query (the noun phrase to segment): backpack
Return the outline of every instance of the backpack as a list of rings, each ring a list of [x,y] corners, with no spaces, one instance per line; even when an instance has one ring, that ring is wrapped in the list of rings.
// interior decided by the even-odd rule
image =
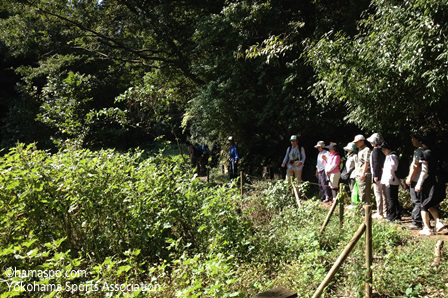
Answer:
[[[302,147],[300,146],[298,146],[299,161],[302,161],[302,155],[301,150],[302,152]],[[290,154],[293,148],[294,147],[290,146],[288,152],[288,158]]]

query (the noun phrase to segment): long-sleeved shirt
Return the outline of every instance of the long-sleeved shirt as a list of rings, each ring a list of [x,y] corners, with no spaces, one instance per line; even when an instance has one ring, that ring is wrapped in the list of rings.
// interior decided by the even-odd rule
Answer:
[[[345,164],[345,170],[348,174],[351,171],[350,177],[348,177],[353,179],[356,178],[356,174],[354,168],[355,170],[357,159],[357,154],[353,153],[351,153],[348,157],[348,158]]]
[[[336,153],[332,154],[330,153],[328,157],[327,158],[327,162],[325,167],[325,171],[330,174],[340,172],[340,167],[341,159],[340,155]]]
[[[238,160],[239,156],[238,157],[238,152],[236,144],[232,146],[231,145],[229,155],[231,163],[232,162],[234,162]]]
[[[287,164],[287,168],[290,168],[294,165],[292,165],[288,162],[294,160],[303,163],[299,166],[295,166],[298,170],[302,169],[306,159],[305,151],[303,147],[300,146],[300,154],[299,151],[299,146],[295,147],[291,146],[287,148],[287,150],[285,156],[283,160],[283,164]]]
[[[387,186],[392,185],[399,185],[399,180],[396,175],[396,171],[398,168],[399,161],[397,156],[395,152],[391,152],[390,154],[386,155],[383,167],[383,170],[381,180],[381,184],[383,184]]]
[[[328,159],[329,155],[329,152],[326,150],[322,150],[324,151],[319,152],[317,159],[317,161],[316,168],[318,172],[324,171],[325,169],[326,162],[323,158],[323,156],[327,156]]]

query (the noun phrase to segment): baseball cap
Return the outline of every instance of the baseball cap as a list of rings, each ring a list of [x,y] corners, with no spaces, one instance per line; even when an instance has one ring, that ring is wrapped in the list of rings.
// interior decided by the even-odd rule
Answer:
[[[353,141],[353,143],[355,143],[362,140],[365,140],[365,137],[361,134],[357,135],[356,135]]]

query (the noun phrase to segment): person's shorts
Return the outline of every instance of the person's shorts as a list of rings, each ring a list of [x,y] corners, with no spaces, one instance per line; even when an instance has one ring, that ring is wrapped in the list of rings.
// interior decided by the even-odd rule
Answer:
[[[443,186],[438,183],[434,183],[431,181],[425,181],[422,191],[422,200],[421,209],[424,211],[428,211],[429,208],[435,207],[445,199],[445,193],[444,189],[442,189]]]

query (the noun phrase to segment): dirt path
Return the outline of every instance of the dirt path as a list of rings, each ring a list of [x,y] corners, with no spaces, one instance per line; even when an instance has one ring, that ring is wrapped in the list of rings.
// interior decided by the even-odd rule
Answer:
[[[425,236],[419,235],[419,230],[409,230],[411,234],[417,238],[428,238],[436,240],[444,240],[448,245],[448,222],[444,222],[447,226],[441,233],[437,233],[430,236]],[[403,229],[408,229],[408,228],[412,223],[412,219],[410,215],[403,215],[401,221],[397,222],[396,225],[402,226]],[[331,204],[326,203],[322,203],[322,206],[327,210],[331,208]],[[372,219],[375,221],[385,222],[385,220],[383,219]],[[432,219],[431,222],[432,227],[434,227],[435,223]]]
[[[443,240],[448,243],[448,228],[446,228],[440,233],[438,233],[431,236],[423,236],[419,235],[419,230],[410,230],[411,234],[417,237],[422,237],[429,238],[437,240]],[[401,222],[397,224],[402,225],[404,229],[405,229],[411,225],[412,221],[411,217],[409,216],[403,216]],[[435,227],[435,222],[431,220],[431,225]],[[445,224],[447,224],[446,221]]]

